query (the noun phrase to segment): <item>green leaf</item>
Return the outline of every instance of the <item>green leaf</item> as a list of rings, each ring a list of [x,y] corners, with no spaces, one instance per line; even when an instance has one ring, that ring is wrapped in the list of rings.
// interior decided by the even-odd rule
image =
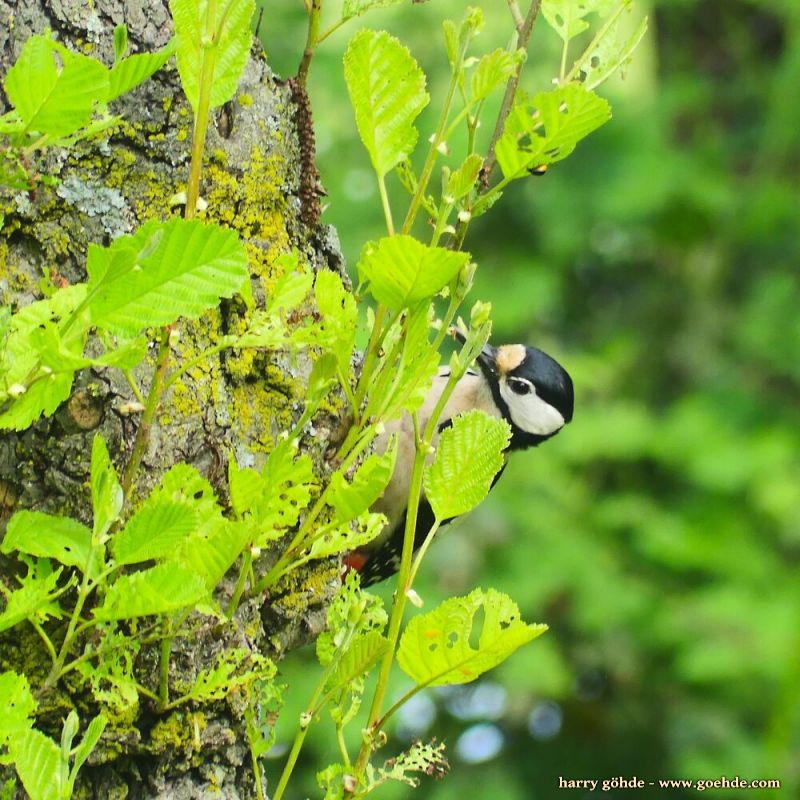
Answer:
[[[504,452],[510,440],[510,426],[504,420],[489,416],[482,411],[474,410],[453,418],[452,425],[443,431],[440,437],[433,463],[426,467],[424,478],[425,494],[438,520],[442,521],[468,512],[485,499],[491,487],[493,479],[503,466]]]
[[[347,20],[365,13],[374,9],[387,7],[400,4],[404,0],[344,0],[342,10],[342,19]]]
[[[367,544],[377,537],[385,526],[387,521],[386,517],[381,514],[365,512],[356,519],[345,524],[339,525],[318,535],[311,545],[307,559],[319,559],[347,552]]]
[[[449,196],[454,202],[466,196],[472,190],[476,183],[481,169],[483,165],[483,158],[476,154],[470,154],[459,168],[451,173],[448,178],[445,189],[445,195]]]
[[[471,258],[468,253],[454,251],[444,248],[427,246],[408,235],[397,235],[366,244],[357,267],[361,276],[370,282],[369,290],[377,301],[394,311],[398,311],[430,299],[447,286]]]
[[[398,439],[394,436],[383,454],[371,454],[364,460],[349,483],[340,470],[331,475],[328,502],[336,511],[336,520],[342,522],[354,519],[368,509],[382,495],[388,484],[394,471],[398,449]]]
[[[541,12],[548,23],[556,32],[563,41],[567,42],[587,29],[589,25],[585,17],[591,13],[597,13],[600,17],[605,16],[616,8],[623,4],[629,4],[632,0],[542,0]]]
[[[177,40],[174,36],[166,46],[152,53],[137,54],[118,60],[110,70],[110,84],[108,100],[113,100],[130,91],[147,80],[161,68],[177,50]],[[115,44],[116,42],[116,28],[115,30]]]
[[[355,299],[351,292],[346,290],[339,275],[330,270],[320,270],[317,274],[314,287],[317,306],[322,316],[322,321],[319,327],[320,345],[333,353],[339,367],[345,375],[349,374],[351,358],[355,344],[358,315]]]
[[[204,581],[194,571],[173,563],[164,563],[140,572],[118,577],[108,590],[103,603],[94,613],[96,619],[103,621],[115,620],[173,612],[195,605],[208,596],[208,589]]]
[[[11,317],[10,327],[5,349],[0,349],[0,407],[10,400],[8,392],[14,385],[27,387],[23,394],[10,402],[10,407],[0,413],[0,429],[24,430],[43,414],[51,415],[69,395],[73,378],[73,371],[47,374],[41,370],[40,357],[33,343],[40,326],[64,320],[77,309],[86,296],[86,285],[77,285],[61,289],[45,300],[35,302],[23,308]],[[63,343],[68,350],[78,357],[82,352],[85,329],[78,334]],[[36,382],[30,382],[30,375],[36,375]]]
[[[419,685],[432,686],[458,684],[470,682],[503,661],[522,645],[539,636],[547,630],[547,625],[529,625],[520,620],[518,608],[508,596],[495,590],[476,589],[465,597],[451,598],[429,613],[412,618],[401,637],[397,660],[401,669]],[[482,625],[476,626],[475,618],[481,612],[483,617]],[[478,635],[478,645],[475,649],[470,643]]]
[[[107,447],[101,435],[97,434],[94,438],[93,442],[91,464],[91,486],[94,517],[93,522],[93,532],[96,537],[101,538],[105,536],[111,525],[117,518],[122,508],[124,497],[122,489],[111,461]]]
[[[78,772],[95,748],[108,722],[107,718],[102,714],[98,714],[91,721],[87,727],[86,731],[80,742],[74,749],[73,754],[74,762],[70,774],[70,788],[71,790]]]
[[[354,634],[362,634],[375,630],[379,632],[384,630],[388,621],[388,616],[384,608],[382,599],[361,589],[358,576],[352,570],[346,576],[327,612],[327,628],[318,637],[316,643],[317,658],[322,666],[329,664],[348,637]]]
[[[68,764],[63,761],[60,749],[54,741],[38,730],[28,729],[21,732],[9,742],[9,752],[22,783],[31,800],[59,800],[65,796],[68,780]]]
[[[0,673],[0,746],[4,746],[7,741],[14,738],[21,732],[31,727],[31,717],[38,705],[31,692],[27,677],[11,671]]]
[[[334,672],[328,682],[328,689],[336,687],[344,687],[359,678],[373,666],[385,653],[390,645],[388,641],[377,629],[355,636],[351,639]]]
[[[93,324],[105,329],[135,334],[146,327],[168,325],[180,317],[197,318],[205,311],[217,305],[221,297],[230,297],[238,291],[249,274],[247,254],[236,233],[213,224],[175,218],[165,223],[147,222],[132,236],[119,237],[109,248],[90,247],[87,266],[89,277],[90,310]]]
[[[53,571],[48,560],[29,562],[27,575],[21,579],[21,586],[11,593],[0,617],[0,632],[10,628],[31,616],[43,621],[50,617],[61,618],[61,610],[55,601],[60,593],[57,582],[63,568]]]
[[[155,491],[131,519],[122,531],[115,536],[112,542],[113,555],[118,564],[134,564],[149,560],[159,559],[171,554],[186,538],[197,532],[199,525],[199,514],[190,502],[163,497]]]
[[[137,641],[115,630],[106,630],[105,636],[97,647],[107,649],[103,658],[97,659],[97,664],[90,660],[78,663],[77,669],[90,686],[92,695],[97,702],[113,709],[120,714],[129,714],[138,710],[139,694],[133,668],[134,659],[140,648]]]
[[[525,51],[520,49],[512,53],[504,49],[498,49],[481,57],[471,81],[471,101],[475,102],[483,100],[487,97],[496,89],[506,84],[510,77],[514,74],[525,59]]]
[[[618,38],[618,24],[609,29],[604,37],[586,52],[581,60],[580,69],[584,84],[587,89],[593,89],[606,80],[617,71],[623,69],[631,61],[632,55],[646,33],[648,21],[646,16],[630,36],[622,40]]]
[[[113,35],[115,62],[117,62],[123,58],[128,48],[128,32],[126,24],[119,24],[115,26]]]
[[[263,495],[267,490],[267,486],[260,473],[251,468],[240,468],[236,461],[235,455],[231,452],[228,462],[228,481],[231,506],[238,517],[243,517]]]
[[[252,527],[242,523],[223,520],[214,526],[212,530],[204,536],[186,540],[170,559],[170,563],[180,564],[202,579],[208,591],[212,591],[248,545],[253,539]]]
[[[18,60],[9,71],[4,84],[8,97],[25,124],[25,129],[56,137],[66,136],[76,131],[89,122],[96,103],[106,101],[109,88],[109,73],[105,66],[96,60],[70,51],[46,36],[33,36],[26,41]]]
[[[206,18],[209,6],[208,0],[169,0],[177,39],[177,61],[183,89],[195,113],[198,107],[201,80],[207,80],[211,87],[211,108],[217,108],[232,98],[236,91],[240,77],[248,60],[252,38],[250,22],[255,6],[254,0],[230,0],[216,4],[216,17],[208,31]],[[213,68],[203,75],[203,64],[210,61]]]
[[[91,531],[79,522],[71,518],[52,515],[40,512],[23,510],[15,514],[10,520],[0,550],[6,554],[16,550],[39,557],[52,558],[68,566],[76,567],[83,571],[87,568],[91,547]]]
[[[314,274],[309,271],[300,271],[297,252],[290,255],[285,255],[278,259],[278,265],[283,267],[285,272],[268,294],[265,306],[266,313],[273,314],[279,311],[289,311],[294,309],[308,297],[314,280]]]
[[[566,158],[574,149],[578,142],[608,121],[611,116],[609,104],[604,100],[577,83],[571,83],[565,86],[537,94],[532,100],[524,97],[517,102],[507,120],[503,134],[497,144],[496,153],[497,159],[506,180],[526,176],[529,170],[543,164],[551,164]]]
[[[277,670],[273,662],[266,657],[242,648],[222,651],[217,657],[213,667],[201,670],[187,695],[197,702],[208,702],[222,699],[257,680],[271,680],[276,675]]]
[[[363,30],[351,40],[344,57],[345,79],[355,114],[358,131],[376,172],[381,178],[413,152],[418,135],[413,122],[430,100],[425,90],[425,76],[408,50],[396,39],[387,33]]]

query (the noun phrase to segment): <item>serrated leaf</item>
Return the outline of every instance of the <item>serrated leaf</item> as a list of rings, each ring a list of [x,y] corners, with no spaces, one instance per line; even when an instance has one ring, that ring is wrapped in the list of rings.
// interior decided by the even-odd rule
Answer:
[[[195,113],[198,106],[201,80],[208,80],[211,86],[211,108],[217,108],[232,98],[236,91],[240,78],[248,59],[252,38],[250,23],[255,7],[254,0],[235,0],[216,4],[216,20],[212,20],[211,30],[207,29],[206,20],[209,0],[170,0],[170,8],[178,41],[177,50],[177,61],[183,89]],[[210,61],[213,68],[203,75],[204,61]]]
[[[419,685],[433,686],[458,684],[470,682],[503,661],[517,649],[546,631],[548,626],[539,624],[529,625],[520,620],[519,609],[508,596],[495,590],[476,589],[465,597],[450,598],[431,612],[412,618],[402,635],[397,656],[398,663],[402,670]],[[483,616],[476,649],[469,642],[475,639],[475,618],[481,611]]]
[[[35,617],[42,622],[48,617],[61,617],[61,611],[55,601],[59,593],[57,582],[63,568],[52,571],[47,560],[39,562],[29,562],[27,575],[21,580],[21,586],[13,591],[7,599],[7,603],[0,616],[0,633],[30,617]]]
[[[286,270],[285,274],[278,280],[266,299],[265,309],[267,313],[272,314],[280,310],[289,311],[295,308],[309,296],[314,280],[314,273],[306,271],[299,271],[297,252],[290,255],[283,255],[279,261],[281,267]]]
[[[208,589],[204,581],[193,571],[175,563],[164,563],[140,572],[120,576],[108,589],[102,605],[93,612],[97,620],[106,621],[167,613],[193,606],[208,596]]]
[[[32,693],[26,676],[11,671],[0,673],[0,746],[26,729],[30,728],[32,723],[30,717],[35,711],[38,705]]]
[[[483,100],[498,88],[505,85],[509,79],[516,71],[525,58],[525,50],[518,50],[512,53],[504,49],[498,49],[481,57],[471,81],[471,102]]]
[[[246,524],[224,520],[215,525],[213,529],[205,535],[185,542],[169,561],[186,566],[191,573],[200,577],[210,593],[253,539],[253,531]]]
[[[359,678],[373,666],[384,654],[390,643],[377,629],[355,636],[351,639],[334,672],[328,682],[328,688],[339,687],[344,687]]]
[[[0,413],[0,429],[24,430],[43,414],[51,415],[69,395],[73,378],[73,371],[41,375],[39,353],[32,343],[40,326],[64,320],[77,309],[86,296],[86,285],[77,285],[61,289],[45,300],[35,302],[21,309],[11,317],[5,349],[0,350],[0,408],[5,402],[10,402],[8,409]],[[85,330],[76,334],[63,343],[67,351],[77,356],[82,354]],[[8,398],[8,388],[16,384],[28,387],[25,393],[12,401]],[[30,376],[38,373],[41,377],[29,385]]]
[[[342,10],[342,19],[347,20],[365,13],[374,9],[387,7],[400,4],[404,0],[344,0]]]
[[[91,322],[100,328],[134,334],[146,327],[168,325],[180,317],[197,318],[205,311],[217,305],[220,298],[230,297],[238,291],[249,274],[247,254],[236,233],[213,224],[175,218],[165,223],[147,222],[132,236],[119,237],[109,248],[90,247],[88,259]]]
[[[236,462],[235,456],[231,453],[228,463],[228,481],[231,506],[238,517],[243,517],[262,496],[267,489],[266,484],[260,473],[250,468],[240,468]]]
[[[271,680],[275,675],[277,670],[272,661],[266,657],[241,648],[224,651],[219,654],[213,667],[201,670],[187,696],[198,702],[207,702],[223,699],[230,694],[257,680]]]
[[[128,32],[126,24],[117,24],[114,29],[113,37],[115,60],[116,62],[123,58],[128,48]]]
[[[112,539],[112,549],[116,562],[121,565],[140,563],[144,561],[159,559],[171,554],[188,537],[196,533],[199,528],[199,514],[190,502],[165,498],[155,492],[136,513],[122,530]]]
[[[350,482],[339,470],[331,475],[328,502],[336,511],[335,520],[342,522],[354,519],[368,509],[383,493],[394,471],[398,449],[398,439],[394,436],[384,453],[371,455],[364,460]]]
[[[322,270],[317,273],[314,289],[317,306],[322,316],[322,321],[319,326],[320,344],[333,353],[340,368],[347,375],[350,370],[350,363],[355,343],[358,313],[354,296],[346,290],[339,275],[330,270]]]
[[[23,510],[15,514],[10,520],[0,549],[4,554],[16,550],[39,557],[52,558],[63,564],[85,570],[88,562],[91,546],[91,530],[74,519],[33,511]]]
[[[377,301],[395,311],[410,307],[433,297],[447,285],[469,261],[470,254],[444,248],[427,246],[408,235],[397,235],[366,244],[357,265],[360,275],[369,282],[370,291]]]
[[[586,88],[591,90],[606,80],[617,71],[624,68],[630,61],[634,51],[638,46],[647,31],[648,20],[646,16],[630,36],[622,40],[618,39],[618,25],[614,25],[600,41],[587,52],[580,69]]]
[[[375,630],[379,632],[384,630],[388,621],[388,616],[384,608],[381,598],[361,589],[358,577],[352,570],[346,576],[327,612],[327,628],[319,636],[316,641],[317,658],[322,666],[329,664],[344,641],[350,634],[362,634]]]
[[[54,741],[38,730],[28,729],[21,732],[9,742],[9,752],[22,783],[31,800],[52,800],[64,797],[67,788],[68,774],[68,763],[63,762],[60,749]]]
[[[363,30],[351,40],[344,57],[345,80],[354,110],[359,134],[377,174],[382,177],[413,152],[418,136],[413,122],[430,100],[425,88],[425,76],[408,50],[396,39],[387,33]]]
[[[164,66],[164,65],[177,50],[177,40],[174,36],[166,46],[154,52],[133,55],[117,61],[110,71],[109,101],[117,98],[143,83]],[[115,44],[116,42],[116,28],[115,30]]]
[[[605,16],[619,6],[630,3],[630,0],[542,0],[541,12],[548,23],[556,32],[563,41],[567,42],[587,29],[589,25],[585,17],[591,13],[597,13],[600,17]]]
[[[378,536],[387,523],[386,517],[381,514],[377,514],[366,512],[353,521],[332,528],[317,536],[311,545],[308,556],[309,559],[319,559],[341,554],[366,545]]]
[[[526,176],[529,170],[543,164],[551,164],[566,158],[575,148],[578,142],[608,121],[611,116],[610,105],[605,101],[576,82],[547,92],[541,92],[531,99],[521,98],[512,110],[496,149],[497,160],[506,180]]]
[[[464,197],[472,190],[476,183],[484,161],[482,157],[476,154],[470,154],[459,168],[451,173],[447,181],[445,189],[445,194],[451,197],[456,201]]]
[[[476,410],[454,417],[451,426],[444,430],[440,437],[433,463],[426,467],[424,478],[425,494],[438,520],[442,521],[468,512],[485,499],[491,487],[493,479],[503,466],[503,454],[509,443],[511,431],[507,422]]]
[[[9,71],[5,83],[7,95],[25,125],[25,129],[56,137],[68,136],[89,122],[96,103],[106,101],[109,89],[109,73],[106,67],[97,60],[79,54],[73,53],[46,36],[32,36],[27,40],[17,61]]]
[[[93,532],[96,537],[102,538],[119,515],[124,499],[123,492],[110,458],[106,444],[101,435],[97,434],[94,438],[92,450],[90,483],[92,495],[93,513]]]

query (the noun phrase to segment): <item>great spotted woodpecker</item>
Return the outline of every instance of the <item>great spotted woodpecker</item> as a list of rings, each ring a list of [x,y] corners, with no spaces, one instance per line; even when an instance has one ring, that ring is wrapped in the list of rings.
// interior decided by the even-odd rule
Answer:
[[[552,358],[538,349],[517,344],[494,347],[487,344],[476,359],[477,371],[468,371],[457,384],[439,420],[439,433],[450,424],[453,417],[466,411],[477,409],[508,421],[512,432],[508,451],[523,450],[537,445],[555,435],[573,416],[573,385],[569,374]],[[393,433],[399,433],[399,448],[395,469],[386,490],[371,509],[386,515],[389,522],[377,539],[348,555],[344,563],[360,573],[363,586],[371,585],[393,575],[399,568],[406,518],[406,507],[415,453],[413,424],[409,415],[389,424],[376,442],[376,450],[383,453]],[[441,369],[418,415],[420,428],[424,428],[448,380],[449,369]],[[415,549],[421,545],[435,520],[431,508],[423,494],[420,500],[415,536]]]

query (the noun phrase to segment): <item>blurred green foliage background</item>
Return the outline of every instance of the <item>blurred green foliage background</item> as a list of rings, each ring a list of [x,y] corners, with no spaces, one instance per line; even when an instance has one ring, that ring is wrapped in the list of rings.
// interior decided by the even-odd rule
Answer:
[[[625,77],[601,88],[614,110],[614,119],[543,177],[516,183],[491,212],[473,224],[466,245],[480,264],[474,297],[492,302],[496,341],[533,343],[557,357],[572,373],[577,392],[575,420],[557,439],[515,458],[485,505],[444,535],[431,552],[420,591],[430,609],[442,597],[482,585],[501,589],[519,603],[525,620],[549,623],[551,632],[520,651],[478,685],[423,697],[404,715],[387,757],[414,735],[445,738],[454,770],[445,780],[378,792],[380,798],[522,798],[589,797],[589,793],[558,791],[558,778],[780,778],[783,790],[746,791],[747,797],[800,797],[800,279],[800,101],[800,5],[794,0],[639,0],[634,15],[649,15],[649,31]],[[348,39],[362,26],[385,28],[406,42],[427,73],[433,102],[422,118],[422,142],[432,127],[448,69],[440,32],[442,19],[462,17],[462,2],[437,0],[369,14],[325,42],[312,65],[310,89],[317,131],[319,166],[329,195],[323,220],[336,226],[351,267],[365,241],[383,234],[383,222],[368,159],[359,144],[342,77],[341,56]],[[267,3],[261,31],[274,69],[284,76],[294,72],[306,35],[301,2]],[[298,653],[281,666],[290,690],[281,741],[288,739],[316,678],[312,653]],[[546,89],[558,66],[558,40],[540,18],[533,35],[524,89]],[[337,758],[331,730],[323,723],[309,739],[291,797],[317,796],[313,773]],[[505,2],[484,0],[487,28],[477,41],[484,52],[509,40],[510,21]],[[687,799],[697,792],[678,789],[641,795]],[[742,796],[735,790],[715,790],[712,796]],[[623,789],[604,796],[631,796]]]

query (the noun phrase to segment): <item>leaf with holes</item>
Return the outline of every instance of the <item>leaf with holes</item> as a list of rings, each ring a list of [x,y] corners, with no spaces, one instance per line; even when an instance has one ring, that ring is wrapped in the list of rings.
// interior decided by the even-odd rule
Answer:
[[[89,122],[96,104],[106,100],[109,92],[109,70],[96,59],[72,52],[49,37],[36,35],[27,40],[17,61],[9,71],[5,81],[5,88],[9,99],[25,126],[25,130],[56,137],[66,136],[77,131]]]
[[[365,545],[377,537],[385,526],[387,521],[386,517],[380,514],[366,512],[362,514],[355,520],[331,528],[318,535],[311,545],[307,559],[318,559],[341,554]]]
[[[402,635],[397,657],[400,668],[419,685],[432,686],[459,684],[470,682],[503,661],[522,645],[539,636],[547,630],[547,625],[525,623],[520,620],[519,609],[508,596],[495,590],[476,589],[465,597],[451,598],[429,613],[412,618]],[[483,620],[476,625],[476,618],[480,614]]]
[[[566,158],[575,148],[577,143],[608,121],[611,116],[610,106],[606,101],[576,82],[545,92],[539,93],[532,98],[522,97],[518,100],[507,120],[505,128],[496,148],[496,157],[504,176],[508,180],[526,176],[530,170],[544,164],[551,164]]]
[[[418,136],[413,122],[430,100],[425,88],[425,76],[406,47],[388,33],[363,30],[351,40],[344,57],[345,80],[355,114],[359,134],[378,176],[383,177],[394,167],[413,152]]]
[[[354,519],[369,508],[384,492],[394,471],[398,448],[398,441],[396,436],[391,440],[384,453],[371,455],[365,459],[349,482],[339,470],[331,476],[328,503],[336,510],[336,520],[342,522]]]
[[[23,510],[17,513],[9,520],[7,530],[0,549],[6,554],[15,550],[44,558],[52,558],[63,564],[85,570],[89,559],[91,544],[91,531],[79,522],[71,518],[52,515],[40,512]]]
[[[207,81],[211,89],[210,108],[217,108],[233,97],[248,59],[253,36],[249,25],[255,6],[254,0],[230,0],[214,4],[192,0],[170,0],[170,8],[178,41],[177,50],[177,63],[183,89],[194,111],[198,108],[201,81]],[[216,8],[216,20],[207,20],[209,8]]]
[[[24,556],[19,556],[28,566],[28,572],[24,578],[18,578],[21,585],[6,597],[6,604],[0,616],[0,632],[10,628],[28,618],[33,618],[40,622],[52,617],[60,619],[63,614],[55,599],[62,593],[57,584],[63,568],[53,571],[49,560],[31,560]]]
[[[0,673],[0,747],[23,731],[31,727],[31,716],[35,711],[38,704],[31,692],[27,677],[11,671]]]
[[[502,469],[504,458],[503,454],[510,440],[510,426],[505,421],[476,410],[454,417],[451,426],[444,430],[440,437],[433,463],[426,467],[424,478],[425,494],[438,520],[442,521],[468,512],[486,498],[496,474]]]
[[[91,487],[93,511],[93,535],[101,540],[106,534],[113,523],[118,517],[122,508],[124,496],[104,440],[98,433],[94,438],[92,450],[90,483]]]
[[[102,605],[94,610],[96,620],[107,621],[168,613],[193,606],[208,597],[208,588],[200,576],[191,570],[174,563],[164,563],[146,570],[118,577],[107,591]]]
[[[322,270],[317,273],[314,289],[317,306],[323,319],[319,327],[320,336],[319,340],[322,347],[330,351],[335,357],[339,368],[346,376],[350,371],[350,364],[355,344],[358,315],[355,298],[352,293],[346,290],[339,275],[330,270]]]
[[[469,260],[469,253],[453,251],[447,248],[427,246],[408,235],[396,235],[365,244],[357,268],[362,278],[369,281],[370,292],[376,300],[394,311],[414,306],[433,297],[452,281]]]
[[[622,5],[629,5],[633,0],[542,0],[541,9],[542,14],[548,23],[565,43],[589,28],[589,23],[585,18],[592,13],[596,13],[601,17],[606,16]]]
[[[387,7],[400,4],[404,0],[344,0],[342,8],[342,20],[347,20],[365,13],[374,9]]]
[[[646,16],[634,31],[628,36],[624,38],[619,37],[618,24],[611,27],[603,38],[586,52],[580,63],[580,72],[583,77],[583,82],[587,89],[593,89],[606,80],[619,70],[623,70],[632,59],[632,55],[646,33],[648,21]]]
[[[165,223],[147,222],[134,235],[117,238],[108,248],[90,247],[87,261],[89,301],[92,323],[100,328],[134,335],[146,327],[167,325],[181,317],[196,318],[219,303],[220,298],[229,297],[238,292],[249,277],[247,255],[241,242],[235,232],[196,220],[173,219]]]

